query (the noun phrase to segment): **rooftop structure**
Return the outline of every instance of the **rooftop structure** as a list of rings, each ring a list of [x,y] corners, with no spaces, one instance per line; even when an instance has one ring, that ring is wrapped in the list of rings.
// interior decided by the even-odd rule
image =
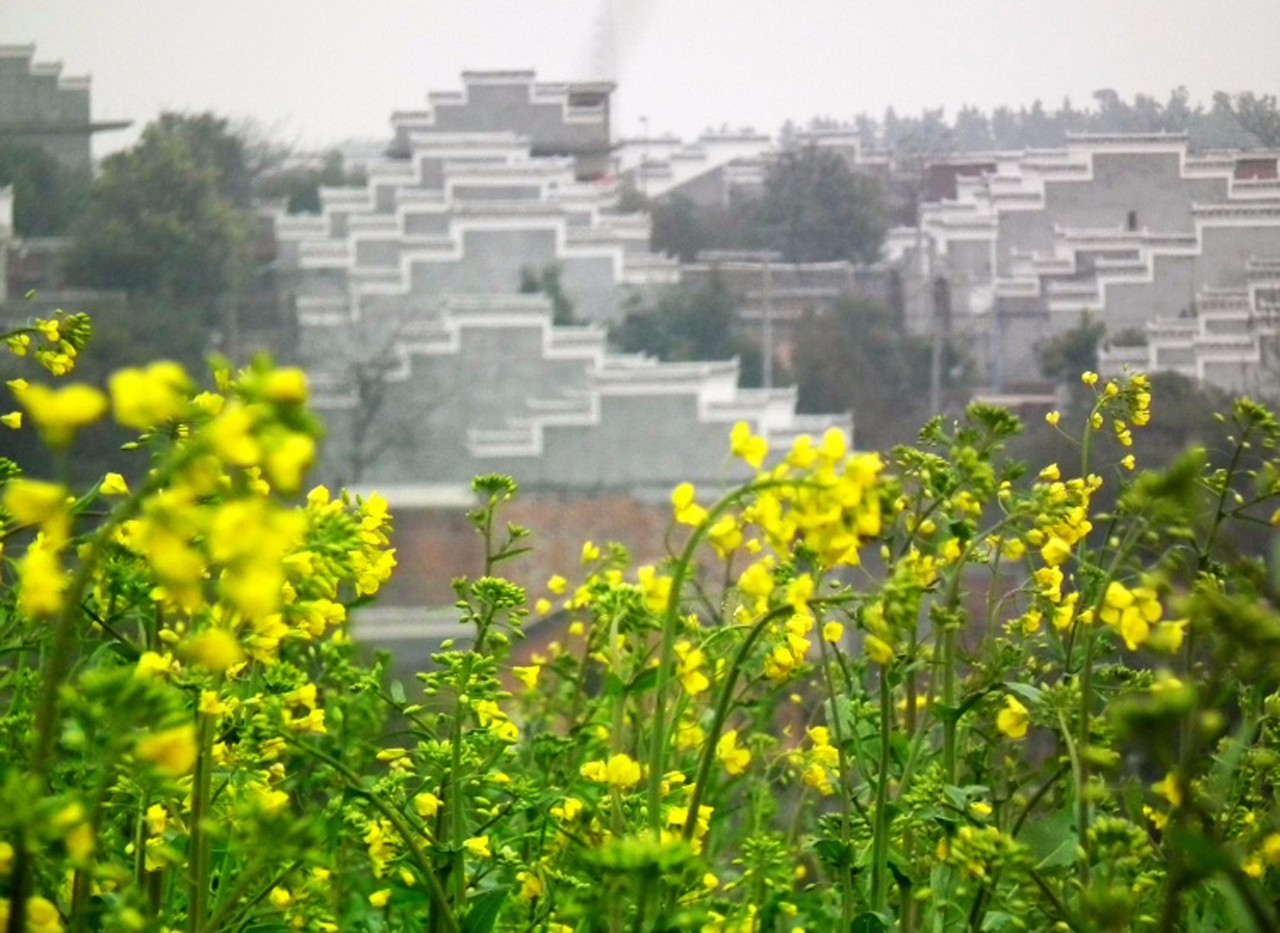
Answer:
[[[34,61],[35,45],[0,45],[0,142],[17,142],[37,145],[54,155],[65,168],[88,174],[92,166],[90,139],[94,132],[128,127],[129,121],[92,121],[90,107],[90,81],[88,77],[73,77],[62,74],[62,63]]]
[[[850,429],[848,416],[800,418],[793,390],[742,390],[737,385],[737,361],[677,364],[609,353],[602,325],[621,316],[626,298],[680,280],[678,264],[648,251],[648,216],[619,212],[617,183],[593,173],[596,157],[609,152],[607,85],[550,85],[536,82],[531,72],[467,72],[462,93],[430,95],[431,110],[393,116],[394,140],[386,158],[370,164],[364,188],[323,189],[320,216],[275,216],[280,274],[295,292],[302,353],[331,430],[325,460],[330,474],[347,483],[374,483],[395,502],[455,501],[457,488],[477,473],[507,471],[527,486],[575,490],[667,488],[678,480],[723,480],[725,439],[732,424],[743,419],[778,443],[835,425]],[[580,323],[558,324],[546,296],[516,294],[524,272],[555,267]]]
[[[1248,288],[1250,264],[1280,255],[1280,193],[1276,153],[1191,153],[1182,134],[1075,135],[1064,149],[981,155],[949,163],[928,177],[937,199],[923,205],[921,227],[892,230],[886,248],[888,258],[904,266],[904,278],[941,276],[951,284],[955,326],[967,332],[994,389],[1038,378],[1035,348],[1040,341],[1077,325],[1086,311],[1102,319],[1111,336],[1143,331],[1151,321],[1190,314],[1203,294]],[[934,326],[926,301],[908,304],[908,322],[919,331]],[[1195,370],[1213,382],[1218,368]]]

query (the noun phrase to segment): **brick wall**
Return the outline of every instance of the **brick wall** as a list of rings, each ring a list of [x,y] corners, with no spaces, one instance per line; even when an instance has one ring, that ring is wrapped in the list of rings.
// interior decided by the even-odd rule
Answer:
[[[501,575],[529,588],[531,600],[544,594],[545,581],[555,572],[573,579],[579,566],[582,543],[588,539],[601,545],[612,540],[630,548],[634,564],[652,562],[664,556],[664,538],[670,519],[670,506],[664,502],[645,502],[623,492],[586,493],[523,492],[500,512],[500,520],[520,524],[532,530],[531,552],[500,566]],[[437,606],[453,603],[450,581],[459,575],[476,576],[483,572],[481,540],[462,509],[393,509],[398,571],[379,597],[380,606]]]

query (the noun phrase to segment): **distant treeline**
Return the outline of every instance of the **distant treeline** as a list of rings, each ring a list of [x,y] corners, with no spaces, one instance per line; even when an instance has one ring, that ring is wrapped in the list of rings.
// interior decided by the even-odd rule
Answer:
[[[1076,107],[1068,98],[1055,110],[1038,101],[1018,109],[1002,106],[990,112],[966,105],[949,118],[943,109],[926,110],[918,116],[900,115],[890,107],[880,119],[861,113],[851,123],[821,116],[810,121],[808,129],[856,129],[864,150],[915,151],[935,153],[1062,147],[1069,133],[1186,132],[1192,150],[1280,148],[1280,113],[1275,95],[1214,93],[1210,106],[1191,102],[1187,89],[1179,87],[1163,103],[1154,96],[1138,94],[1128,102],[1110,88],[1094,92],[1092,106]],[[796,140],[800,128],[790,121],[780,131],[784,143]]]

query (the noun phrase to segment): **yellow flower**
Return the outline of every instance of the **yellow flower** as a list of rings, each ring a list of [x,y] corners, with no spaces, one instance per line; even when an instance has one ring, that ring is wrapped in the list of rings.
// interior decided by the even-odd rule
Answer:
[[[755,469],[759,469],[768,453],[768,444],[762,436],[752,435],[750,425],[744,421],[738,421],[731,430],[730,441],[731,453],[742,458],[748,465]]]
[[[525,901],[532,901],[542,896],[545,891],[545,885],[542,879],[536,872],[528,871],[517,872],[516,879],[521,885],[518,897]]]
[[[550,813],[553,818],[563,822],[573,822],[580,816],[584,808],[583,802],[579,798],[567,797],[561,805],[555,806],[550,809]]]
[[[61,916],[56,906],[44,897],[37,896],[27,899],[27,933],[62,933],[64,928],[61,920]]]
[[[32,525],[41,524],[63,512],[68,495],[66,488],[58,484],[23,478],[13,478],[5,487],[3,498],[3,507],[17,523],[23,525]]]
[[[685,482],[676,486],[671,495],[671,501],[674,508],[674,518],[677,523],[695,526],[699,525],[708,517],[705,509],[696,503],[696,489],[691,483]]]
[[[844,628],[841,623],[834,621],[829,621],[823,625],[822,636],[825,641],[834,644],[838,644],[843,640]]]
[[[68,574],[60,564],[56,543],[50,540],[42,533],[36,537],[17,566],[20,585],[18,596],[18,604],[21,611],[31,617],[50,617],[56,615],[63,607],[66,588],[69,582]]]
[[[743,542],[743,533],[734,515],[727,514],[720,517],[707,531],[708,540],[719,556],[723,558],[727,557],[735,551]]]
[[[269,447],[264,464],[264,468],[272,485],[284,493],[290,494],[298,490],[306,471],[310,468],[315,456],[315,441],[305,434],[291,432]]]
[[[606,765],[606,780],[609,785],[625,788],[635,786],[641,780],[641,770],[640,765],[625,753],[618,753],[609,758]]]
[[[226,628],[210,627],[197,634],[185,644],[186,654],[191,660],[213,673],[221,674],[243,661],[245,657],[242,648],[234,636]]]
[[[294,368],[283,368],[274,370],[267,375],[263,388],[263,394],[268,400],[281,404],[300,404],[306,401],[307,395],[306,376],[302,370]]]
[[[436,815],[441,805],[441,801],[435,794],[428,792],[424,792],[415,796],[413,801],[415,809],[419,817],[425,820],[434,818]]]
[[[1081,374],[1081,380],[1084,385],[1092,387],[1097,384],[1098,378],[1097,373],[1090,371],[1086,371]]]
[[[559,595],[564,593],[567,585],[567,580],[562,576],[558,574],[554,574],[547,580],[547,589],[553,593]]]
[[[751,758],[751,751],[737,746],[737,730],[729,730],[724,733],[717,743],[716,752],[717,757],[730,775],[741,774],[749,763]]]
[[[1174,807],[1181,806],[1184,800],[1182,787],[1175,773],[1169,772],[1162,780],[1152,785],[1152,790]]]
[[[18,399],[47,443],[58,448],[68,446],[77,430],[98,420],[107,409],[107,398],[99,389],[83,384],[74,384],[58,389],[33,383],[18,393]]]
[[[1270,866],[1276,867],[1280,866],[1280,833],[1272,833],[1264,838],[1260,848],[1260,853]]]
[[[599,559],[601,555],[600,549],[592,542],[588,540],[583,543],[581,554],[581,563],[585,565]]]
[[[135,745],[135,753],[139,759],[152,765],[163,774],[172,777],[181,777],[191,772],[195,765],[198,752],[195,726],[191,723],[143,736]]]
[[[1053,463],[1042,469],[1039,474],[1039,479],[1051,482],[1057,481],[1061,479],[1061,474],[1057,464]]]
[[[22,411],[13,411],[0,417],[0,423],[9,428],[15,430],[20,429],[22,424]]]
[[[121,496],[128,495],[129,491],[127,484],[121,474],[113,472],[108,472],[99,485],[99,492],[105,496]]]
[[[293,899],[291,892],[287,889],[280,886],[276,886],[269,892],[268,899],[270,904],[278,910],[283,911],[292,903]]]
[[[1045,420],[1049,425],[1055,427],[1059,424],[1061,415],[1059,411],[1054,410],[1046,413]]]
[[[867,656],[876,664],[882,666],[887,666],[893,661],[895,653],[893,647],[886,641],[873,634],[867,634],[864,645]]]
[[[519,738],[519,727],[508,719],[504,719],[493,722],[489,728],[490,733],[504,743],[511,744],[518,742]]]
[[[463,846],[470,855],[476,858],[488,858],[492,856],[492,852],[490,848],[488,835],[480,835],[482,836],[471,837],[463,841]]]
[[[391,891],[388,887],[374,892],[368,896],[368,901],[371,906],[377,909],[385,908],[390,901]]]
[[[705,663],[705,656],[702,650],[686,640],[680,640],[674,647],[677,660],[676,669],[677,676],[686,692],[693,697],[710,688],[710,681],[702,670]]]
[[[1051,535],[1041,549],[1041,556],[1048,565],[1055,567],[1063,563],[1070,557],[1071,547],[1065,540],[1055,535]]]
[[[778,683],[788,678],[800,664],[801,659],[786,645],[778,645],[765,657],[763,669],[765,676],[774,683]]]
[[[1012,739],[1023,739],[1027,734],[1030,718],[1027,708],[1012,696],[1006,696],[1004,708],[1000,710],[997,716],[997,727],[1001,733]]]
[[[169,361],[158,361],[143,369],[126,369],[118,371],[110,377],[108,385],[114,419],[123,426],[141,430],[166,424],[178,418],[185,411],[190,382],[184,370],[179,364]]]
[[[1128,454],[1120,460],[1120,464],[1126,469],[1131,471],[1135,469],[1136,465],[1134,454]]]
[[[528,689],[532,690],[536,686],[542,666],[534,664],[529,666],[513,666],[511,669],[513,675]]]

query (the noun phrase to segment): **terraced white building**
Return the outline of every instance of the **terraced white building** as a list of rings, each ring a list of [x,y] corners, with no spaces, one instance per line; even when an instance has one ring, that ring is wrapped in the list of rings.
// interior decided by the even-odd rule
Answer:
[[[1141,358],[1152,368],[1175,368],[1216,384],[1235,388],[1256,377],[1268,326],[1260,323],[1272,313],[1263,299],[1275,283],[1275,260],[1280,257],[1280,192],[1276,153],[1191,153],[1185,136],[1160,134],[1076,136],[1061,150],[993,154],[952,160],[951,191],[923,207],[921,228],[893,230],[886,251],[916,275],[945,278],[952,290],[953,327],[966,334],[994,389],[1037,380],[1036,343],[1077,325],[1086,311],[1104,320],[1109,338],[1148,345],[1110,353],[1110,365]],[[921,330],[933,325],[928,307],[916,307],[910,319]]]
[[[609,353],[603,325],[620,317],[628,297],[679,281],[678,264],[648,251],[648,216],[619,212],[609,121],[609,84],[539,84],[531,72],[464,72],[462,92],[430,95],[428,111],[393,115],[394,136],[385,158],[371,165],[365,188],[323,190],[320,216],[276,216],[280,271],[294,291],[303,358],[331,433],[325,454],[329,474],[344,481],[376,485],[394,500],[425,501],[481,472],[507,471],[527,486],[576,490],[665,488],[682,479],[723,479],[726,437],[733,422],[744,419],[781,444],[800,431],[819,432],[834,423],[849,429],[849,417],[799,419],[793,390],[749,391],[737,388],[737,362],[673,364]],[[582,324],[557,325],[545,296],[517,294],[523,271],[556,266]]]

